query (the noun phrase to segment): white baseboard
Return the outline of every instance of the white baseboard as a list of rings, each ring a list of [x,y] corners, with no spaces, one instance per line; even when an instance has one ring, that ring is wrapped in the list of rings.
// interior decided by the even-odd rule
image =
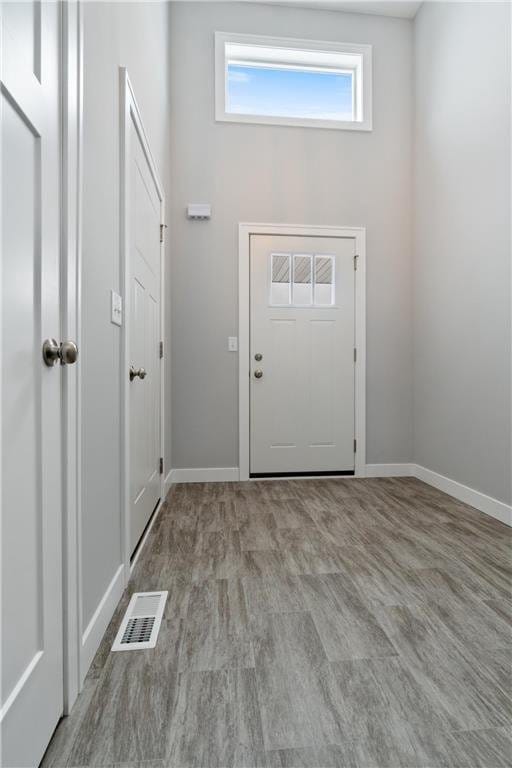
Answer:
[[[175,482],[172,477],[173,473],[173,470],[170,470],[168,474],[166,476],[164,482],[164,490],[163,492],[164,496],[164,500],[165,500],[170,489],[174,481]]]
[[[166,491],[175,483],[204,482],[233,482],[239,480],[239,467],[233,467],[231,468],[177,468],[170,471],[165,480]],[[366,465],[365,472],[365,476],[370,477],[390,477],[411,476],[413,465],[405,463],[403,464],[372,464]],[[278,481],[281,478],[268,478],[268,480]],[[318,480],[319,476],[314,476],[310,479]],[[301,479],[308,479],[301,476],[297,476]],[[282,479],[291,479],[288,477]],[[261,481],[263,478],[257,478]],[[346,479],[350,479],[349,475]]]
[[[141,553],[145,546],[146,542],[165,501],[165,495],[159,502],[150,520],[149,524],[145,530],[144,534],[137,547],[135,554],[130,561],[129,572],[131,574],[135,567]]]
[[[124,578],[125,566],[121,564],[114,575],[97,608],[82,636],[80,660],[80,676],[82,684],[91,665],[92,661],[124,590],[125,584]]]
[[[419,465],[413,465],[413,476],[419,479],[455,498],[512,527],[512,506],[507,504],[451,479]]]
[[[460,483],[414,463],[385,463],[381,464],[367,464],[365,470],[365,476],[369,478],[388,477],[415,477],[463,502],[508,525],[512,526],[512,506],[506,504]],[[230,482],[239,480],[239,467],[230,468],[178,468],[170,471],[165,480],[166,493],[173,483],[215,482]]]
[[[414,465],[407,463],[402,463],[390,464],[385,463],[381,464],[366,464],[366,477],[372,478],[387,477],[407,477],[412,475]]]
[[[372,464],[366,465],[366,477],[404,477],[411,476],[416,478],[500,521],[512,527],[512,507],[496,499],[431,470],[413,463],[405,464]]]
[[[88,671],[108,625],[123,594],[125,586],[125,565],[120,565],[99,604],[83,635],[81,652],[80,667],[82,684]],[[138,546],[136,554],[130,564],[130,573],[132,572],[143,549],[150,532],[161,510],[165,497],[163,497],[154,513],[141,541]],[[165,496],[167,481],[171,474],[170,472],[165,481],[164,488]]]
[[[238,467],[231,467],[227,468],[177,468],[170,471],[170,480],[171,484],[178,483],[215,482],[231,482],[239,480],[239,471]]]

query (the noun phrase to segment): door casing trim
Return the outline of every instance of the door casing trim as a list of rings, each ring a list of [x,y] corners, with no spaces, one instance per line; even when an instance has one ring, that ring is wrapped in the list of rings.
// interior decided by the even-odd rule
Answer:
[[[355,438],[357,442],[357,450],[355,454],[355,477],[364,477],[366,464],[365,438],[366,434],[366,233],[365,227],[353,227],[321,225],[261,223],[253,223],[241,222],[239,226],[239,282],[238,286],[239,320],[239,481],[249,480],[250,466],[250,403],[249,380],[250,330],[250,235],[276,235],[354,238],[357,257],[357,269],[355,273],[355,345],[357,349],[357,359],[355,363]]]
[[[83,76],[83,6],[79,0],[68,0],[61,8],[61,168],[61,329],[61,339],[73,339],[81,351],[82,189]],[[62,371],[62,400],[63,418],[62,471],[63,476],[62,555],[63,682],[63,715],[69,713],[81,689],[84,673],[82,669],[82,593],[81,560],[82,461],[81,444],[82,426],[81,403],[81,366],[79,357],[78,364],[64,367]]]
[[[130,121],[133,122],[143,149],[160,202],[160,224],[165,226],[165,198],[164,191],[151,150],[140,112],[126,67],[120,67],[120,211],[120,248],[121,294],[123,298],[123,317],[121,351],[121,549],[124,566],[125,587],[128,582],[131,570],[130,557],[131,553],[130,540],[130,417],[128,380],[130,331],[128,297],[130,281],[128,252],[129,246],[129,223],[127,215],[129,196],[128,152]],[[160,338],[166,350],[164,332],[165,328],[164,251],[164,236],[160,243]],[[164,407],[165,395],[164,356],[160,361],[160,455],[165,463]],[[160,502],[154,514],[156,514],[164,500],[164,472],[160,476]]]

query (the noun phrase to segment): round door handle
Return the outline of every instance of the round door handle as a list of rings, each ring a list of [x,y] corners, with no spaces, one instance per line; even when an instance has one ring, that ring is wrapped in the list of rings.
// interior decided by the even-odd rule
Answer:
[[[59,360],[62,365],[72,364],[75,363],[78,358],[78,349],[76,344],[70,340],[59,344],[55,339],[51,338],[44,341],[42,351],[43,360],[48,367],[53,367]]]
[[[138,369],[135,369],[134,366],[131,366],[129,372],[129,376],[131,382],[135,379],[133,378],[139,377],[142,381],[146,376],[147,374],[146,370],[142,367]]]
[[[260,369],[256,369],[254,372],[254,377],[257,379],[261,379],[263,376],[263,371]]]
[[[60,348],[58,342],[54,338],[50,338],[45,340],[43,344],[42,350],[42,354],[44,362],[49,368],[55,365],[59,359],[59,354]]]
[[[78,357],[78,350],[77,346],[74,342],[70,341],[66,341],[61,344],[60,349],[60,356],[61,364],[73,364],[77,361]]]

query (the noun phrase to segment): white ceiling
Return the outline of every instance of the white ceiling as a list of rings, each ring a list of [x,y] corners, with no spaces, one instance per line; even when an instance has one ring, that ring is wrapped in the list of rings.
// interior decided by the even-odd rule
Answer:
[[[317,9],[372,14],[413,19],[422,3],[408,0],[398,0],[390,2],[384,0],[373,2],[366,2],[366,0],[355,0],[351,2],[341,2],[337,0],[261,0],[265,3]]]

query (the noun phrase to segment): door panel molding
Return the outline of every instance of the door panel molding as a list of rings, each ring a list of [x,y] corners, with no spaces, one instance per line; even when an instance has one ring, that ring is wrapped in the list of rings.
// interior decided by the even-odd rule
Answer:
[[[121,351],[121,458],[121,549],[124,567],[124,580],[127,585],[131,570],[130,517],[130,417],[128,379],[130,339],[129,294],[130,288],[130,222],[127,214],[130,200],[129,182],[130,178],[130,131],[134,128],[143,151],[160,204],[160,228],[162,233],[165,226],[165,201],[163,187],[151,151],[131,82],[126,67],[119,67],[120,81],[120,244],[121,292],[124,302]],[[165,305],[164,277],[164,238],[160,237],[160,338],[166,350],[164,333]],[[160,357],[160,455],[165,461],[164,446],[164,391],[164,359]],[[160,491],[160,502],[152,517],[157,514],[164,499],[164,473],[159,477]]]
[[[355,240],[356,265],[355,280],[355,343],[357,351],[357,359],[355,363],[355,438],[357,442],[357,450],[355,456],[355,477],[364,477],[366,464],[365,453],[366,418],[366,230],[362,227],[327,226],[319,225],[262,223],[251,223],[241,222],[239,226],[239,434],[239,477],[240,481],[249,480],[250,466],[250,240],[252,235],[273,235],[350,238]]]

